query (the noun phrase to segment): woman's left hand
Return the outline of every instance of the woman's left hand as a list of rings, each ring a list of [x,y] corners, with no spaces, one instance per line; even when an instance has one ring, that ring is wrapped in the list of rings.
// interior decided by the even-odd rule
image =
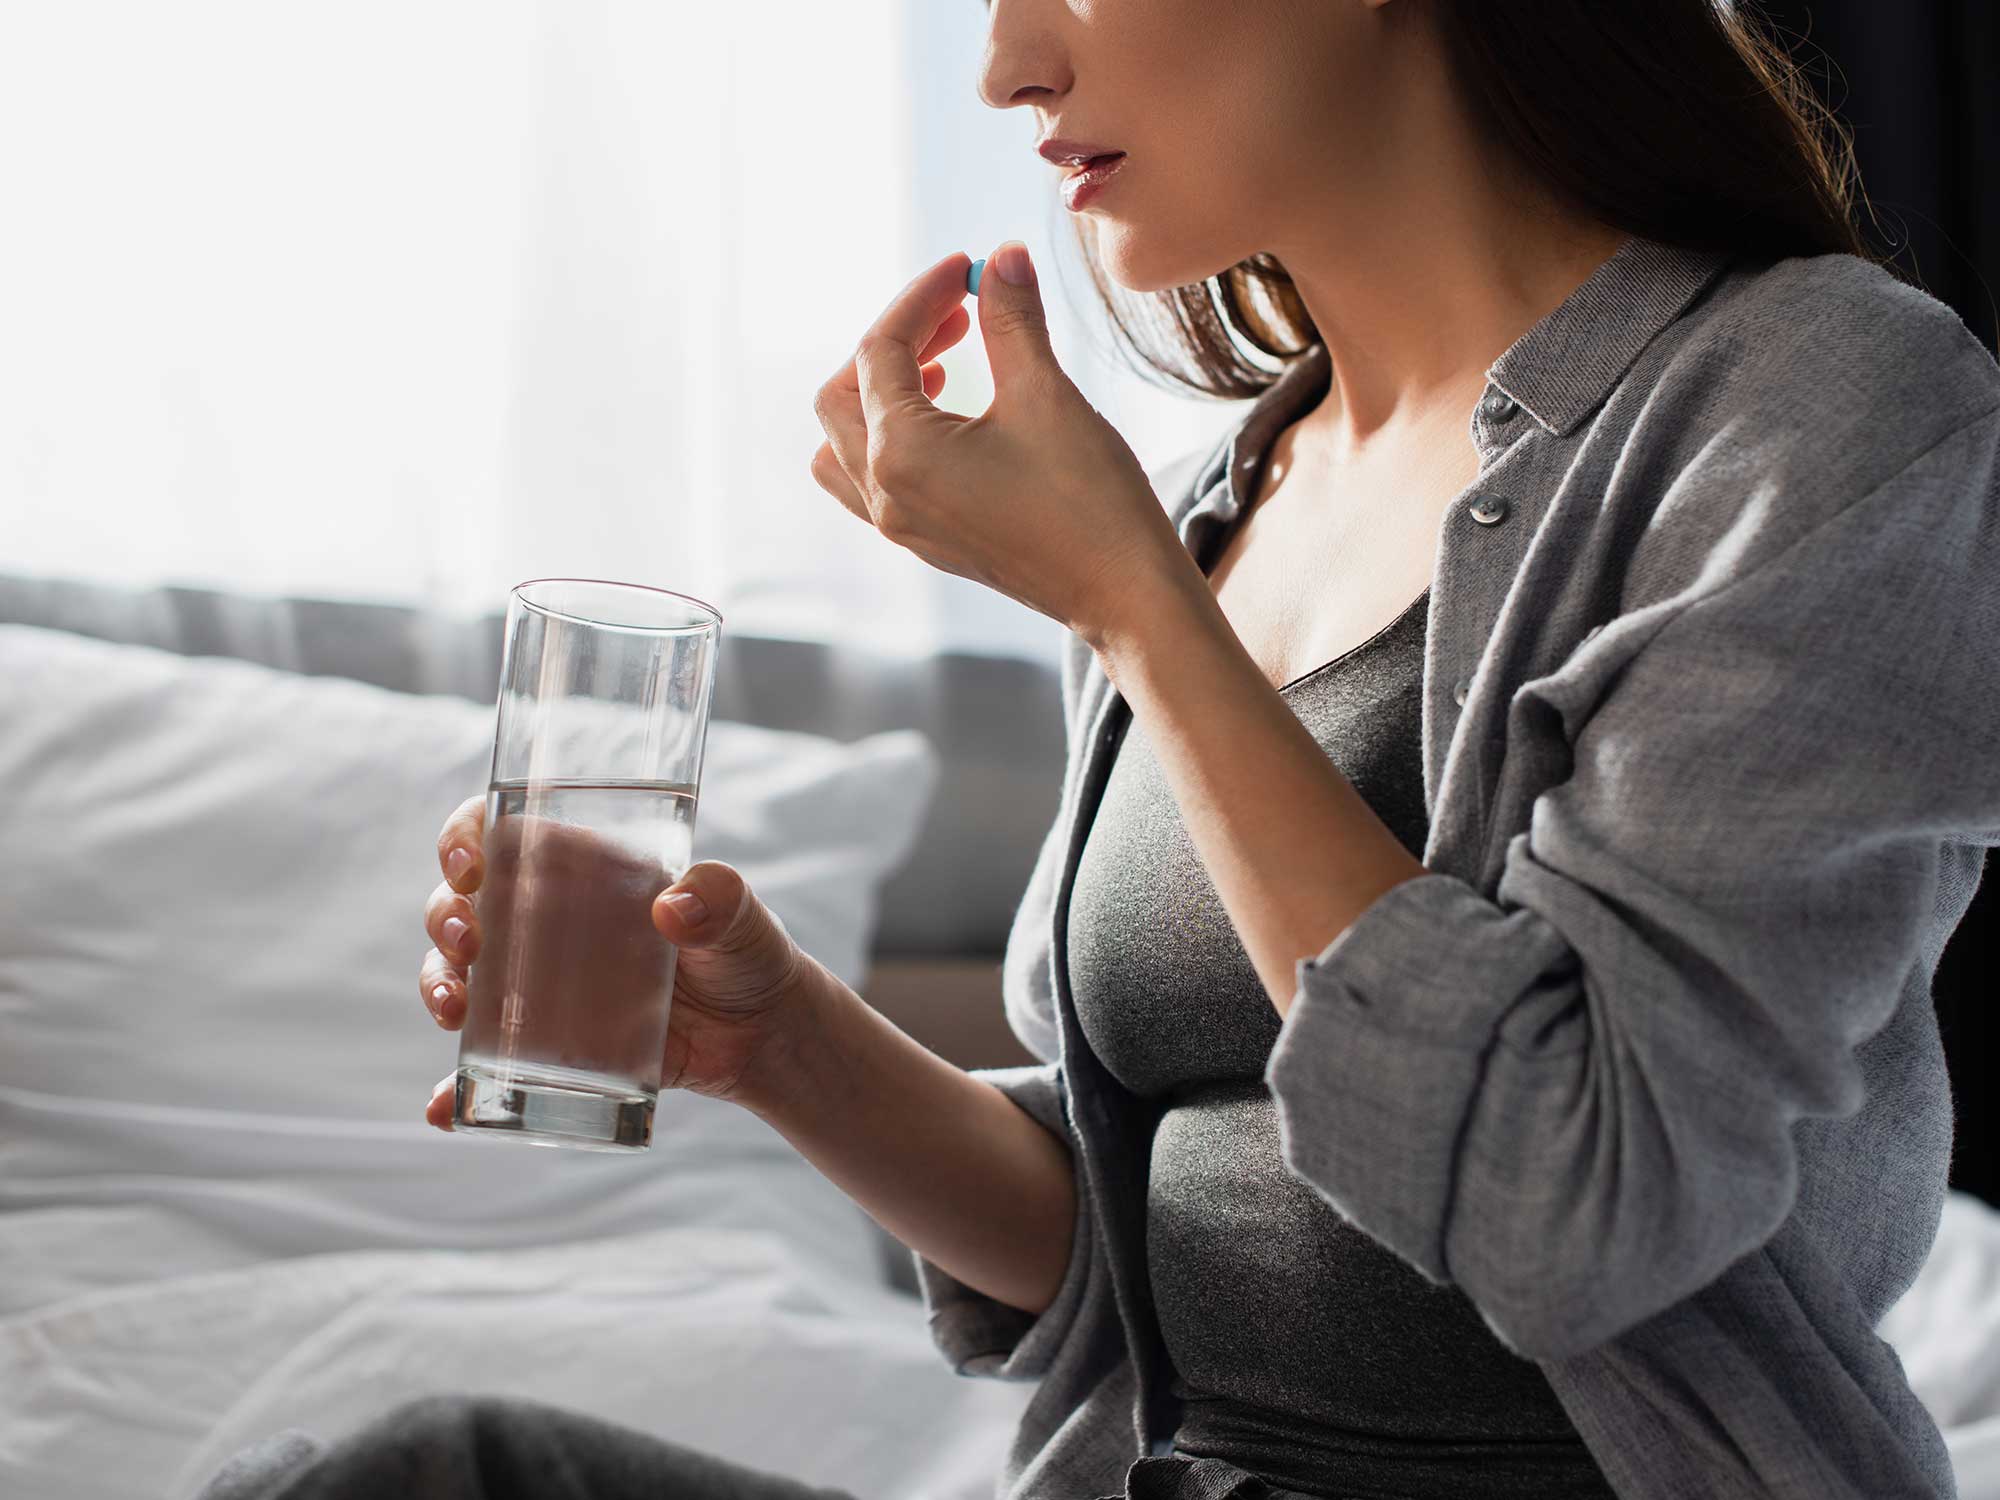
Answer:
[[[1054,358],[1039,293],[1025,246],[1010,241],[989,260],[980,283],[979,316],[996,394],[985,413],[968,419],[932,404],[944,378],[935,358],[969,330],[963,302],[971,259],[956,252],[910,281],[863,336],[852,361],[820,388],[814,409],[828,437],[812,458],[812,476],[855,515],[936,568],[978,581],[1054,619],[1094,644],[1177,569],[1194,566],[1131,448],[1073,384]],[[1005,257],[1017,257],[1026,279],[1010,284]]]

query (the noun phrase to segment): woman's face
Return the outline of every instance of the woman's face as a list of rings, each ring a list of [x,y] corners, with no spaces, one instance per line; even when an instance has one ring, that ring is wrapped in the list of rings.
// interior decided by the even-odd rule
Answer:
[[[1105,272],[1129,290],[1150,291],[1196,282],[1261,251],[1321,238],[1346,214],[1360,214],[1396,180],[1396,146],[1413,144],[1395,128],[1421,69],[1436,70],[1434,50],[1414,43],[1406,5],[1385,0],[990,0],[988,44],[977,81],[982,99],[994,108],[1029,107],[1036,113],[1036,141],[1053,135],[1127,152],[1121,168],[1082,209]]]

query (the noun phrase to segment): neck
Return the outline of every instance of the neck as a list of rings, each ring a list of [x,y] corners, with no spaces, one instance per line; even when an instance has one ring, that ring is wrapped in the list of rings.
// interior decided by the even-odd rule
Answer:
[[[1298,424],[1302,438],[1333,461],[1348,461],[1435,423],[1465,424],[1492,362],[1540,319],[1553,310],[1624,242],[1626,234],[1560,209],[1545,191],[1454,127],[1387,132],[1407,145],[1369,171],[1375,187],[1318,221],[1300,221],[1270,248],[1288,270],[1328,352],[1332,374],[1327,397]],[[1373,199],[1363,212],[1353,203]]]

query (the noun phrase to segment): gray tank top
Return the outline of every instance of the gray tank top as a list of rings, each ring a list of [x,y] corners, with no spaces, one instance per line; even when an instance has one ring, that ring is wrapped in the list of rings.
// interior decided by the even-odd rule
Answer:
[[[1073,882],[1068,929],[1069,977],[1081,1027],[1092,1049],[1124,1087],[1159,1104],[1149,1168],[1146,1260],[1182,1412],[1175,1452],[1224,1459],[1278,1487],[1323,1496],[1565,1497],[1613,1495],[1538,1367],[1501,1346],[1461,1291],[1434,1284],[1356,1227],[1283,1165],[1274,1106],[1262,1076],[1281,1023],[1200,861],[1142,727],[1129,716]],[[1428,829],[1420,760],[1420,702],[1429,590],[1371,640],[1281,688],[1286,703],[1413,857],[1421,859]]]

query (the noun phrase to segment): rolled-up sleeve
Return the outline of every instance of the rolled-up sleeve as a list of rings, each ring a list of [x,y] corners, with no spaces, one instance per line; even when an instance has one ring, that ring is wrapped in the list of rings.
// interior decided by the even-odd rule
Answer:
[[[1434,871],[1392,887],[1321,952],[1297,963],[1297,991],[1267,1066],[1287,1167],[1348,1217],[1433,1279],[1458,1283],[1505,1343],[1537,1359],[1580,1354],[1699,1289],[1776,1232],[1796,1198],[1794,1121],[1851,1114],[1863,1101],[1856,1049],[1887,1022],[1919,965],[1947,848],[2000,842],[2000,416],[1990,412],[1945,436],[1884,483],[1836,509],[1740,575],[1613,623],[1637,649],[1589,695],[1521,688],[1508,727],[1567,740],[1571,772],[1535,799],[1527,829],[1509,839],[1495,895]]]
[[[933,1342],[958,1374],[1013,1380],[1039,1380],[1068,1335],[1084,1299],[1095,1244],[1087,1205],[1079,1194],[1068,1265],[1055,1297],[1039,1315],[1006,1304],[966,1285],[917,1252],[911,1252]],[[1066,1120],[1059,1063],[971,1071],[973,1076],[993,1084],[1052,1133],[1069,1144],[1074,1159],[1078,1148]]]

